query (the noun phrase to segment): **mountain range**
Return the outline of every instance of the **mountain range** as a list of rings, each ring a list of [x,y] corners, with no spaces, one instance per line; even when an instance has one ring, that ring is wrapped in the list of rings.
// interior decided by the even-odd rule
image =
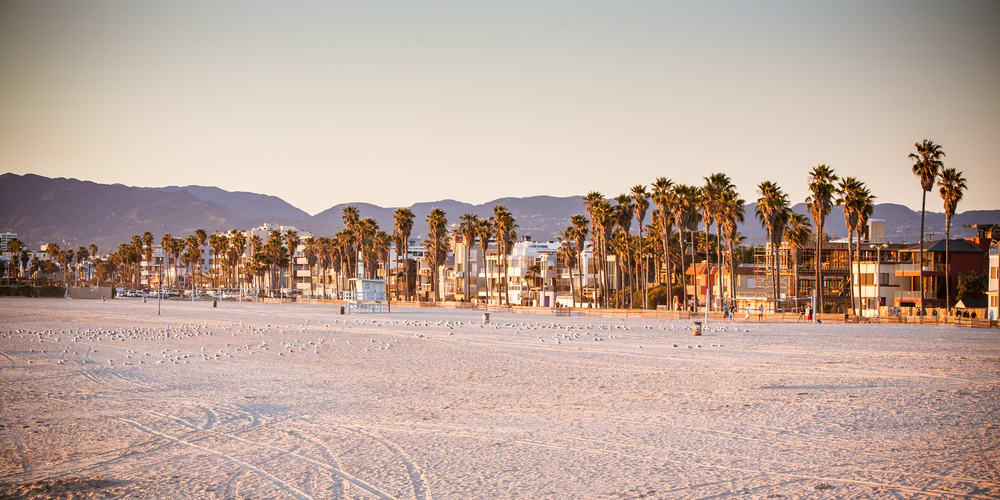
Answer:
[[[374,218],[383,230],[392,231],[394,207],[382,207],[362,202],[337,204],[313,216],[275,196],[245,192],[234,192],[207,186],[132,187],[119,184],[102,184],[69,178],[52,178],[31,174],[0,174],[0,231],[15,231],[21,240],[33,247],[46,242],[57,242],[64,246],[79,246],[93,243],[105,250],[147,230],[158,236],[166,232],[178,236],[189,234],[199,227],[211,232],[236,228],[246,229],[268,223],[290,226],[319,235],[331,235],[342,229],[341,212],[346,205],[358,206],[361,216]],[[585,213],[581,197],[530,196],[502,198],[481,204],[471,204],[451,199],[417,203],[409,207],[415,214],[414,239],[424,234],[423,222],[431,208],[442,208],[453,225],[466,212],[487,218],[497,204],[507,207],[517,221],[519,235],[528,235],[540,240],[552,239],[568,225],[569,218],[576,213]],[[883,203],[875,206],[872,218],[885,219],[888,240],[919,242],[920,213],[900,204]],[[972,210],[957,214],[952,221],[952,237],[972,236],[974,231],[962,226],[975,223],[1000,223],[1000,210]],[[749,244],[762,243],[766,234],[755,218],[754,203],[746,206],[747,221],[740,229]],[[944,213],[927,211],[925,232],[936,238],[944,235]],[[833,236],[846,236],[842,212],[836,206],[826,221],[826,230]],[[940,204],[935,191],[928,196],[930,204]],[[804,203],[792,207],[797,212],[806,213]]]

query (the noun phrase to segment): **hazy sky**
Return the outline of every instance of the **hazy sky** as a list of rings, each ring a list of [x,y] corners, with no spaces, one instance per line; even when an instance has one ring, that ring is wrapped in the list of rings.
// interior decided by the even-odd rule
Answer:
[[[766,178],[779,182],[797,203],[805,197],[807,169],[821,162],[869,182],[880,202],[899,202],[919,209],[921,192],[905,155],[925,136],[943,145],[949,165],[964,171],[970,188],[959,210],[1000,208],[1000,2],[929,1],[794,2],[539,2],[256,2],[0,1],[0,170],[147,186],[197,184],[273,194],[313,214],[339,202],[364,201],[393,206],[448,197],[478,203],[505,196],[581,194],[595,189],[611,197],[659,175],[694,184],[714,171],[726,171],[747,199],[756,198],[755,185]],[[927,206],[941,211],[936,191]]]

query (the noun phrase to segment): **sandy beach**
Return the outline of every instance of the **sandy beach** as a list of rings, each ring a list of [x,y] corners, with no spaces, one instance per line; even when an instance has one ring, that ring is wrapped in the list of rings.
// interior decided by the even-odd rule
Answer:
[[[477,311],[397,308],[390,314],[337,315],[334,307],[311,305],[165,302],[158,318],[155,302],[0,298],[0,495],[113,498],[691,498],[1000,497],[1000,337],[996,331],[940,326],[887,325],[712,323],[701,337],[692,337],[687,321],[623,320],[493,313],[488,326]]]

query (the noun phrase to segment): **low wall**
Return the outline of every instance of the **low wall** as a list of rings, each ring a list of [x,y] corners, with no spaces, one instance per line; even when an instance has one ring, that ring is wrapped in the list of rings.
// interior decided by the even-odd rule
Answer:
[[[546,307],[512,306],[492,304],[488,305],[453,301],[391,301],[391,307],[471,309],[493,312],[521,314],[556,315],[555,311],[562,315],[628,319],[633,318],[656,319],[697,320],[705,318],[704,311],[693,313],[689,311],[645,310],[636,309],[564,308],[555,309]],[[986,319],[973,319],[942,315],[934,316],[885,316],[878,318],[861,318],[845,313],[820,313],[817,318],[824,323],[877,323],[952,324],[965,327],[988,328],[997,328],[997,322]],[[764,312],[762,321],[757,321],[758,316],[755,311],[751,311],[749,323],[791,323],[808,322],[803,315],[795,312]],[[334,306],[347,305],[346,301],[335,299],[311,299],[297,298],[296,303]],[[708,316],[709,320],[725,321],[722,311],[709,311]],[[258,300],[265,303],[278,303],[282,301],[277,298],[265,298]],[[745,321],[741,310],[732,321],[738,323]],[[285,303],[291,303],[286,297]]]
[[[69,287],[68,292],[68,296],[73,299],[112,299],[112,287]]]

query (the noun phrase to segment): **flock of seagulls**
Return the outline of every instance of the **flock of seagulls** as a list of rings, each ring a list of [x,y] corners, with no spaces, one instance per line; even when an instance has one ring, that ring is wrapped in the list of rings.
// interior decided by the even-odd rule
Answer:
[[[426,320],[356,317],[330,319],[321,323],[311,323],[309,319],[295,325],[239,321],[215,324],[190,322],[152,327],[134,326],[115,328],[46,329],[37,331],[19,328],[0,331],[0,339],[17,337],[40,346],[29,348],[28,354],[60,353],[56,363],[65,365],[68,356],[74,356],[79,363],[101,363],[101,357],[108,366],[167,365],[185,365],[195,362],[217,363],[237,358],[252,358],[264,361],[271,355],[283,360],[304,355],[320,356],[340,339],[346,347],[359,340],[364,352],[385,351],[398,348],[408,337],[420,341],[450,337],[456,334],[475,335],[475,331],[487,331],[519,338],[534,336],[537,343],[558,346],[573,344],[582,351],[587,343],[613,343],[619,347],[624,342],[689,331],[691,326],[683,322],[637,325],[614,323],[519,321],[501,321],[490,323],[467,320]],[[742,325],[719,324],[704,326],[703,333],[750,334],[751,330]],[[700,349],[704,347],[723,348],[723,343],[685,344],[673,343],[672,348]],[[169,347],[182,344],[202,344],[193,353]],[[131,347],[151,344],[164,346],[157,350],[138,350]],[[648,349],[641,344],[634,344],[637,350]],[[221,338],[233,339],[225,343]]]

